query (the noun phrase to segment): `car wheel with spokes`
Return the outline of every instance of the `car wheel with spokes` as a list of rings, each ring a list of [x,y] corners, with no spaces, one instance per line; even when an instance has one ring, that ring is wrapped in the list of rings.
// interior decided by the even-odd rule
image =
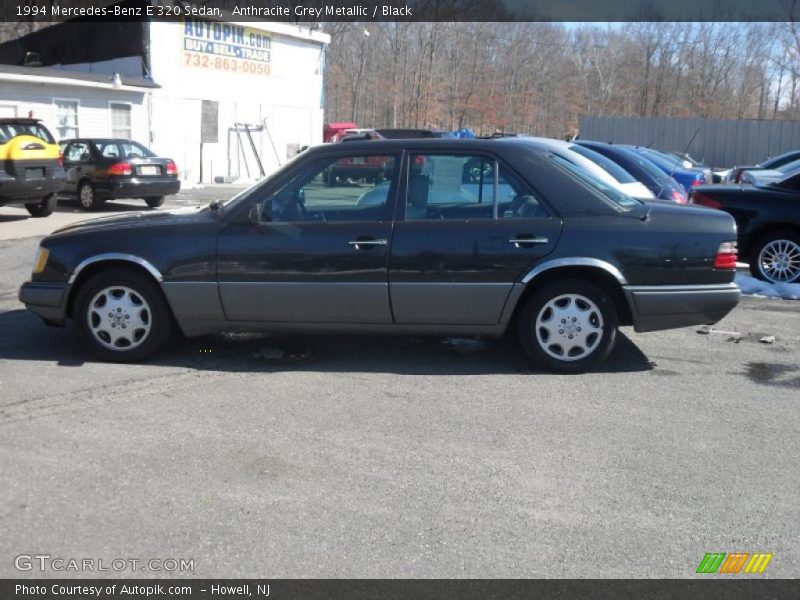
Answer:
[[[88,211],[97,210],[102,204],[102,200],[98,199],[93,185],[88,181],[84,181],[79,185],[78,192],[78,197],[80,204],[83,209]]]
[[[753,276],[763,280],[775,283],[790,283],[800,281],[800,235],[791,231],[778,231],[762,237],[755,245],[750,262],[750,269]]]
[[[583,372],[607,358],[614,345],[618,323],[617,309],[608,293],[600,287],[592,283],[578,280],[562,280],[549,283],[533,293],[523,308],[518,321],[519,335],[527,353],[534,363],[550,371],[568,373]]]
[[[84,339],[93,353],[103,360],[118,362],[126,362],[139,360],[153,353],[170,337],[172,330],[172,316],[168,305],[161,291],[150,278],[132,270],[115,268],[100,272],[85,282],[78,291],[73,314]]]

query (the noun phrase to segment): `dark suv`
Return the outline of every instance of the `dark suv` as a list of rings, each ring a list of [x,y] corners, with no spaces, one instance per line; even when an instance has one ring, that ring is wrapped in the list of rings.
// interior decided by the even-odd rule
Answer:
[[[401,140],[329,144],[309,149],[266,180],[226,202],[195,209],[121,216],[67,226],[42,240],[31,281],[22,286],[19,299],[48,323],[60,325],[72,317],[92,350],[104,360],[133,361],[151,354],[169,337],[175,324],[188,337],[227,331],[504,335],[510,328],[518,334],[530,358],[545,368],[566,373],[585,370],[610,354],[619,324],[632,324],[638,332],[717,322],[737,304],[741,293],[733,282],[736,259],[736,228],[729,214],[704,208],[639,202],[605,185],[537,143],[523,138],[496,140]],[[327,187],[324,174],[337,161],[374,158],[393,164],[386,181]]]

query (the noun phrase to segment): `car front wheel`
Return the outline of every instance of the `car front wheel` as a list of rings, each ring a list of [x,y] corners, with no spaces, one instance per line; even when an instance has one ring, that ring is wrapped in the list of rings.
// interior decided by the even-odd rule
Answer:
[[[149,356],[168,340],[172,332],[172,316],[168,305],[156,283],[146,276],[132,270],[115,268],[99,272],[82,285],[75,300],[74,317],[84,339],[91,351],[100,359],[115,362],[133,362]]]
[[[800,281],[800,235],[791,231],[778,231],[762,237],[755,245],[750,262],[751,274],[760,279],[775,283],[790,283]]]
[[[57,203],[57,199],[55,194],[51,194],[38,203],[30,203],[25,205],[27,210],[32,217],[40,218],[50,216],[55,210]]]
[[[528,355],[535,364],[549,371],[565,373],[577,373],[585,371],[607,358],[615,342],[618,323],[617,310],[610,295],[594,283],[577,280],[562,280],[546,284],[532,294],[523,309],[518,322],[520,339]]]

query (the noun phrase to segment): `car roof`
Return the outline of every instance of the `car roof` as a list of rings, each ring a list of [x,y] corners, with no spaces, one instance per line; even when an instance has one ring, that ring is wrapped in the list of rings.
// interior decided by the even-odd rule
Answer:
[[[409,138],[405,139],[390,139],[363,141],[352,141],[345,144],[337,143],[320,144],[312,149],[332,149],[352,151],[366,151],[372,153],[377,150],[396,151],[409,148],[432,150],[456,150],[460,151],[479,150],[489,151],[509,148],[513,145],[526,148],[537,147],[541,150],[546,150],[546,147],[524,141],[530,138],[477,139],[450,138]]]
[[[0,117],[0,123],[41,123],[41,119],[29,117]]]

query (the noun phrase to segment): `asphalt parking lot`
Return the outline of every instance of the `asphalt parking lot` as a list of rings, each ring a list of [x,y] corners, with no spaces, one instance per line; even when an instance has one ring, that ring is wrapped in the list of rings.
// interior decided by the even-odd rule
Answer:
[[[62,572],[17,571],[13,558],[24,553],[66,558],[193,559],[195,570],[176,574],[211,577],[691,577],[706,552],[774,552],[766,577],[796,577],[800,567],[800,441],[800,301],[748,298],[709,334],[694,328],[640,335],[625,327],[610,361],[598,372],[577,376],[558,376],[531,371],[514,344],[473,340],[227,336],[175,341],[155,359],[140,365],[98,364],[82,349],[72,329],[47,328],[16,300],[18,285],[27,278],[42,229],[88,216],[65,204],[51,220],[18,220],[14,209],[0,209],[0,544],[0,577],[61,576]],[[166,206],[209,200],[234,190],[216,187],[184,193]],[[139,201],[108,204],[117,211],[141,209]],[[150,577],[177,573],[122,572]]]

